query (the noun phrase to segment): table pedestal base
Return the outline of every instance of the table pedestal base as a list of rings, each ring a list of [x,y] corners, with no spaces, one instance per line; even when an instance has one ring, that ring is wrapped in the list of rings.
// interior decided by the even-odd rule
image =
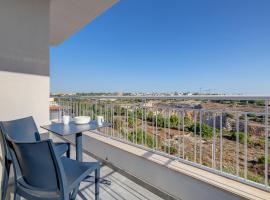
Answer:
[[[87,182],[95,183],[95,177],[90,175],[86,177],[87,178],[82,181]],[[111,181],[109,180],[105,180],[107,179],[100,178],[100,184],[109,185],[111,185]]]
[[[76,133],[76,160],[80,162],[82,162],[82,156],[83,152],[82,147],[82,133],[78,133],[77,135]],[[84,179],[84,182],[88,182],[95,183],[95,178],[96,177],[88,175],[86,179]],[[111,181],[104,179],[100,178],[100,184],[111,185]]]

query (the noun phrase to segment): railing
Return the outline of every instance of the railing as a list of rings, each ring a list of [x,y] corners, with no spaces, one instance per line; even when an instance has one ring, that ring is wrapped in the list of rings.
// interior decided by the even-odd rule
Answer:
[[[63,114],[67,114],[72,116],[85,115],[89,115],[93,120],[99,115],[104,116],[105,120],[111,123],[113,127],[107,128],[103,128],[99,133],[111,138],[137,146],[171,158],[236,180],[265,190],[270,191],[269,183],[269,103],[270,97],[264,96],[257,97],[253,96],[188,96],[166,97],[134,97],[126,96],[122,97],[108,96],[100,97],[54,97],[53,109],[51,111],[51,117],[60,120]],[[58,105],[57,110],[54,108]]]

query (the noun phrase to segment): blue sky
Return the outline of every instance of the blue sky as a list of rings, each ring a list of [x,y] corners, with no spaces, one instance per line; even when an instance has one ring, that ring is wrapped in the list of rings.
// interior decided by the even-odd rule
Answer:
[[[51,48],[51,92],[96,92],[103,91],[107,92],[118,91],[130,92],[141,91],[155,92],[170,91],[190,91],[209,90],[216,92],[235,93],[265,95],[270,95],[270,0],[120,0],[120,2],[108,10],[62,44]]]

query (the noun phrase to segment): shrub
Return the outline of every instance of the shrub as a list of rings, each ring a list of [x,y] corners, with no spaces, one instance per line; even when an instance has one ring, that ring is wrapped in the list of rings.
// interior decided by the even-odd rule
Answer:
[[[246,136],[245,133],[241,132],[232,132],[231,134],[231,138],[230,136],[231,140],[236,141],[237,139],[237,135],[239,135],[239,142],[243,144],[245,141]]]
[[[254,147],[264,147],[264,139],[260,138],[258,139],[248,139],[248,144],[252,145]]]
[[[265,164],[265,156],[261,156],[260,158],[259,156],[257,163],[260,164]],[[270,156],[268,156],[268,164],[270,164]]]
[[[140,119],[142,118],[143,110],[144,109],[137,109],[137,118],[141,118]]]
[[[257,115],[253,113],[249,113],[247,116],[251,119],[250,120],[260,123],[264,122],[264,117],[262,116],[257,116]]]
[[[156,146],[156,142],[155,140],[153,141],[152,135],[150,133],[146,133],[146,132],[141,130],[140,128],[137,132],[137,138],[136,136],[136,132],[130,132],[128,135],[128,137],[129,141],[133,142],[133,137],[135,143],[137,139],[137,144],[142,144],[144,141],[147,147],[152,148]]]
[[[172,146],[168,147],[170,146],[166,145],[163,144],[161,147],[161,149],[167,153],[168,153],[170,149],[170,154],[174,154],[173,155],[177,153],[177,151],[176,147]]]
[[[206,124],[202,123],[201,126],[202,137],[205,138],[212,138],[213,136],[213,128]],[[200,123],[196,123],[196,134],[199,135],[200,133]],[[189,131],[194,132],[194,124],[190,125],[188,129]]]
[[[122,107],[121,110],[121,116],[125,116],[127,111],[127,109]]]
[[[245,120],[245,116],[242,115],[238,118],[241,120]]]
[[[234,119],[234,115],[231,113],[226,113],[226,117],[231,118],[229,119]]]
[[[247,116],[253,118],[257,117],[256,116],[256,114],[252,113],[248,113]]]
[[[247,179],[255,182],[262,183],[263,183],[263,179],[264,180],[261,175],[257,174],[253,173],[255,172],[248,171],[247,174]],[[231,174],[236,174],[236,169],[234,167],[230,166],[226,166],[224,167],[223,168],[223,172],[225,172]],[[240,177],[244,177],[244,171],[240,169],[239,173]]]
[[[115,118],[113,123],[114,125],[114,129],[119,130],[121,126],[121,119]]]
[[[254,103],[258,106],[265,106],[265,101],[261,100],[258,100]]]
[[[154,115],[152,111],[151,111],[147,113],[147,120],[148,122],[152,122]]]
[[[170,127],[173,128],[177,128],[178,126],[178,116],[174,114],[175,115],[171,115],[170,118]]]
[[[164,117],[160,114],[157,115],[157,120],[154,121],[154,125],[157,125],[159,127],[164,127]]]
[[[132,128],[134,126],[135,120],[135,118],[133,122],[133,118],[129,117],[128,120],[128,126]]]

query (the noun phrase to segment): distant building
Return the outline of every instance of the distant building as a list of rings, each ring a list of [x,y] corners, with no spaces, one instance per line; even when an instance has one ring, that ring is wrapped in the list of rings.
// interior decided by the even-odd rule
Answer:
[[[192,93],[190,92],[186,92],[184,93],[183,94],[183,95],[188,96],[192,96]]]
[[[123,96],[123,92],[118,92],[117,91],[116,96]]]

